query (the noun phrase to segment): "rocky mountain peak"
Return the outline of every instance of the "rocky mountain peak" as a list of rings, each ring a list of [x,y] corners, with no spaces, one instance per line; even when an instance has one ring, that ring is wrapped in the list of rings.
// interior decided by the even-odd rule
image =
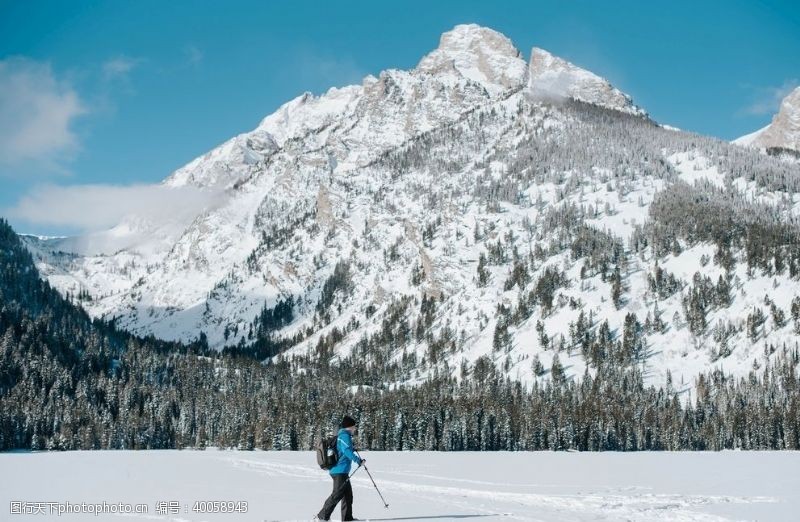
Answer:
[[[736,144],[764,148],[782,148],[800,151],[800,87],[797,87],[782,100],[779,110],[769,125],[755,132],[734,140]]]
[[[492,29],[474,24],[464,24],[442,34],[438,47],[423,57],[416,68],[410,71],[390,69],[364,79],[362,84],[330,89],[319,96],[306,92],[283,105],[262,120],[254,131],[237,136],[179,169],[166,180],[167,185],[180,186],[188,184],[201,187],[221,186],[230,187],[251,174],[254,166],[295,140],[310,140],[307,145],[312,148],[328,144],[337,150],[337,164],[344,167],[371,161],[379,151],[399,144],[413,136],[456,118],[467,110],[496,99],[498,95],[528,86],[529,92],[543,98],[569,97],[627,113],[644,114],[627,96],[602,78],[538,48],[533,49],[529,66],[508,37]]]
[[[463,76],[484,86],[491,94],[520,86],[524,83],[526,65],[521,53],[505,35],[491,29],[474,24],[458,25],[441,36],[439,46],[420,61],[417,70],[428,72],[441,72],[452,68]]]
[[[581,101],[628,113],[645,115],[644,111],[635,105],[630,97],[613,86],[605,79],[591,72],[581,68],[540,48],[534,47],[531,52],[531,57],[528,69],[528,90],[535,96],[546,98],[572,98]]]

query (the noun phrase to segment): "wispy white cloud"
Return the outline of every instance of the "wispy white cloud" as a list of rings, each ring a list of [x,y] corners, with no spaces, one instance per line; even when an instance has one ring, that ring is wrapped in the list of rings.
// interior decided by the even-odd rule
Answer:
[[[368,73],[351,56],[333,56],[308,47],[302,47],[295,50],[295,58],[292,62],[294,66],[290,74],[298,79],[306,89],[314,91],[324,91],[331,87],[340,87],[355,84],[359,84]]]
[[[62,170],[62,162],[72,156],[79,149],[79,140],[74,130],[74,121],[89,111],[74,88],[66,82],[57,78],[49,64],[20,57],[12,57],[0,61],[0,164],[15,166],[27,162],[32,162],[47,170]]]
[[[109,59],[101,64],[95,98],[93,102],[99,112],[113,113],[116,109],[116,98],[122,93],[129,95],[137,94],[132,79],[133,73],[147,60],[143,58],[120,55]]]
[[[777,112],[783,99],[800,84],[800,80],[795,78],[786,80],[781,86],[757,87],[753,87],[754,95],[753,101],[741,111],[744,114],[749,115],[760,116],[773,114]]]
[[[39,226],[76,229],[84,231],[95,231],[110,228],[125,220],[145,219],[151,222],[184,222],[191,219],[204,209],[212,206],[221,199],[221,192],[188,186],[182,187],[172,187],[161,184],[110,185],[98,184],[63,186],[48,184],[35,187],[12,207],[2,210],[3,214],[18,222],[24,223],[32,228]]]
[[[315,61],[311,61],[310,64],[314,69],[312,73],[318,75],[319,78],[333,82],[332,87],[338,84],[350,84],[359,83],[367,74],[353,59],[349,58],[337,59],[320,57]]]
[[[187,61],[189,65],[196,66],[203,62],[204,57],[204,53],[196,46],[191,44],[184,47],[184,54]]]
[[[142,59],[123,56],[118,56],[104,62],[102,66],[104,79],[108,80],[118,78],[127,78],[128,74],[141,63]]]

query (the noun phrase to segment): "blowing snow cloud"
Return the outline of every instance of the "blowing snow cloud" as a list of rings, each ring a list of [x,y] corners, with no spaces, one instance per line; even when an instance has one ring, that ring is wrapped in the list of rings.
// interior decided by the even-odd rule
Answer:
[[[52,226],[77,229],[83,231],[95,231],[115,226],[125,219],[146,217],[148,221],[180,223],[186,222],[219,200],[222,192],[215,190],[205,190],[189,186],[174,187],[158,184],[143,184],[123,186],[95,184],[70,186],[40,185],[26,195],[14,206],[3,213],[14,219],[34,226]]]

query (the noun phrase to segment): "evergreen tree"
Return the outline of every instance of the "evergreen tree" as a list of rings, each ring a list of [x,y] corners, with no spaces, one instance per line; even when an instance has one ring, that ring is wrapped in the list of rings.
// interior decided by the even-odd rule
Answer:
[[[487,263],[486,256],[482,251],[479,255],[479,259],[477,269],[478,287],[485,287],[488,283],[490,279],[490,274],[486,266]]]

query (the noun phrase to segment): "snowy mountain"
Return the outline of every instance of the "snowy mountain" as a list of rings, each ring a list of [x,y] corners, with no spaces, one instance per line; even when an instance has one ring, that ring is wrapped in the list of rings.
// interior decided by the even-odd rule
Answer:
[[[774,117],[770,124],[757,131],[734,140],[736,144],[761,148],[774,148],[789,149],[800,152],[800,87],[797,87],[782,100],[779,111]]]
[[[306,93],[280,107],[252,131],[235,137],[166,177],[164,187],[195,190],[207,197],[202,211],[179,212],[168,222],[133,215],[115,228],[86,237],[49,240],[25,236],[42,274],[60,291],[73,297],[92,315],[116,319],[117,326],[166,339],[193,340],[203,334],[211,347],[245,346],[265,337],[288,348],[288,355],[381,357],[408,360],[417,378],[443,371],[457,375],[487,358],[513,378],[527,382],[543,377],[557,354],[569,375],[580,375],[600,359],[619,357],[637,361],[650,381],[690,384],[698,372],[717,366],[740,376],[769,357],[770,345],[795,344],[800,321],[800,254],[797,250],[800,167],[716,140],[659,126],[609,81],[535,47],[528,63],[508,38],[488,28],[463,24],[442,35],[439,46],[408,71],[390,69],[353,86],[333,88],[319,97]]]
[[[607,80],[580,68],[563,59],[554,56],[543,49],[533,48],[528,73],[528,89],[538,97],[559,99],[566,98],[571,98],[611,109],[638,115],[647,115],[644,111],[634,105],[630,97],[612,86]]]

